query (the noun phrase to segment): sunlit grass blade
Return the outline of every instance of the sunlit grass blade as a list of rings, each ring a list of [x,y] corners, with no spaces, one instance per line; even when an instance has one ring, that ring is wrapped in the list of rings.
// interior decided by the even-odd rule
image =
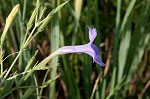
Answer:
[[[81,12],[81,11],[83,0],[75,0],[75,11],[77,19],[79,20]]]
[[[119,29],[120,31],[120,27],[121,21],[120,23],[121,17],[121,7],[122,3],[121,0],[117,0],[117,8],[116,21],[116,28],[115,26],[116,30],[115,32],[116,34],[114,43],[113,56],[113,60],[114,58],[113,63],[113,67],[117,67],[118,63],[117,65],[118,61],[117,60],[118,58],[117,57],[119,56],[115,55],[118,53],[118,49],[119,43],[120,33]]]
[[[120,47],[118,55],[118,71],[119,73],[118,78],[118,82],[120,81],[123,75],[123,72],[127,56],[127,54],[129,50],[128,50],[129,48],[131,36],[131,27],[132,21],[131,23],[132,17],[131,19],[131,14],[133,10],[134,5],[136,1],[137,0],[132,0],[129,5],[128,7],[122,23],[121,25],[120,32],[121,33],[119,37],[120,39],[121,37]]]
[[[59,48],[59,33],[60,35],[59,24],[58,15],[56,14],[53,18],[51,24],[52,25],[51,30],[52,28],[51,35],[51,40],[50,38],[51,44],[51,52],[53,52]],[[56,83],[54,80],[53,84],[52,82],[49,88],[49,92],[50,90],[49,96],[51,99],[55,99],[56,87]],[[57,67],[53,67],[51,72],[50,75],[50,79],[55,77],[57,73]],[[53,59],[52,58],[51,64],[55,64],[58,63],[58,56],[56,57]]]
[[[126,22],[125,28],[123,32],[122,30],[122,35],[121,39],[120,44],[118,55],[118,74],[119,72],[118,79],[118,83],[120,81],[123,75],[123,71],[125,68],[125,64],[127,56],[127,54],[129,50],[130,43],[131,37],[131,23],[132,25],[131,18],[132,20],[131,16],[132,16],[131,14],[128,18],[128,20]]]
[[[22,97],[22,99],[27,99],[29,96],[32,97],[30,96],[33,92],[34,90],[35,92],[35,88],[27,88],[27,89]],[[32,86],[32,85],[31,84],[31,86]]]
[[[116,67],[113,68],[112,77],[111,79],[110,90],[109,89],[110,93],[114,91],[115,86],[116,82],[116,73],[117,75],[116,70],[117,72]]]
[[[101,88],[100,99],[104,99],[105,97],[106,92],[105,89],[106,91],[106,86],[107,80],[105,77],[102,82]]]
[[[148,19],[150,15],[150,2],[149,0],[145,2],[144,2],[142,9],[141,9],[139,18],[136,28],[135,26],[135,30],[133,36],[131,40],[129,51],[127,58],[126,65],[127,66],[125,70],[124,68],[124,73],[128,74],[129,78],[131,79],[132,75],[130,75],[130,73],[128,73],[128,71],[133,72],[136,70],[139,63],[141,59],[143,54],[141,53],[145,50],[144,49],[148,42],[147,43],[147,39],[149,39],[144,35],[146,35],[150,32],[144,34],[144,30]],[[146,41],[144,41],[145,39]],[[147,5],[144,5],[145,4]]]
[[[106,98],[106,99],[110,99],[110,97],[111,97],[115,94],[116,94],[117,91],[118,93],[119,89],[120,91],[124,84],[125,85],[126,84],[125,80],[125,76],[124,75],[122,79],[121,77],[121,79],[117,84],[113,90],[114,91],[111,91],[107,97]]]

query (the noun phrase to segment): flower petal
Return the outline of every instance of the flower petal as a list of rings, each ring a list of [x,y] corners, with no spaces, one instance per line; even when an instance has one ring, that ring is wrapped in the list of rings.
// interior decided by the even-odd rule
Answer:
[[[89,26],[88,27],[89,31],[89,35],[90,43],[94,43],[93,42],[97,35],[97,32],[95,28],[94,29]]]
[[[106,66],[105,65],[100,59],[100,57],[95,57],[95,60],[94,61],[100,65],[102,66]]]
[[[105,65],[100,59],[100,54],[99,50],[95,44],[90,44],[89,42],[89,47],[91,48],[88,48],[88,49],[85,53],[90,55],[93,59],[93,61],[94,61],[100,65],[102,66],[106,66]]]
[[[86,50],[91,50],[89,49],[88,48],[89,45],[87,44],[83,45],[73,46],[66,46],[59,48],[59,52],[62,54],[76,53],[82,53],[88,51]]]
[[[106,66],[105,65],[100,59],[100,54],[99,50],[95,44],[93,44],[93,42],[95,38],[97,35],[96,29],[92,29],[92,28],[88,26],[89,32],[89,36],[90,42],[86,44],[82,45],[74,46],[65,46],[58,49],[58,52],[61,54],[77,53],[85,53],[89,55],[93,58],[93,62],[95,62],[102,66]]]

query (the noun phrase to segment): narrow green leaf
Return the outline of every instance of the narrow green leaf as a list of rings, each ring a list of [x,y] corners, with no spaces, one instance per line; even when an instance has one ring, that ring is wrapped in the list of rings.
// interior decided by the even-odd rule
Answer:
[[[131,37],[131,23],[132,25],[131,21],[131,17],[132,16],[128,17],[128,19],[126,23],[124,30],[123,28],[124,32],[123,30],[122,33],[123,35],[121,40],[120,43],[119,53],[118,60],[118,65],[119,63],[118,70],[118,75],[119,73],[118,78],[118,82],[122,79],[124,68],[125,70],[125,64],[127,56],[129,49]]]
[[[60,34],[59,28],[59,24],[58,15],[55,14],[51,22],[52,27],[50,28],[52,29],[51,36],[51,52],[53,52],[59,48],[59,32]],[[56,81],[52,82],[49,88],[50,93],[49,94],[49,95],[51,99],[55,99],[56,87],[56,82],[54,82]],[[57,71],[57,67],[53,67],[51,72],[50,75],[50,79],[54,78],[56,76],[57,72],[55,71]],[[51,62],[51,64],[57,64],[58,62],[58,56],[54,58],[53,58]],[[58,9],[57,7],[54,11],[54,13],[56,9]]]
[[[20,98],[24,99],[28,99],[27,98],[32,96],[29,95],[33,94],[33,93],[35,90],[35,88],[29,88],[25,91],[24,95]]]
[[[14,80],[10,80],[5,83],[1,93],[0,94],[1,99],[3,97],[4,98],[8,95],[12,88],[12,86],[14,82]]]

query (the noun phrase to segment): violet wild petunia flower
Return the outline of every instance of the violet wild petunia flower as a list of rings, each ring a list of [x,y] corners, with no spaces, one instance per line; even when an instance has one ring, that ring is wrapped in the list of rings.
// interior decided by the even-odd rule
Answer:
[[[93,58],[93,63],[95,61],[97,63],[102,66],[106,66],[105,65],[100,59],[100,54],[99,50],[95,44],[93,44],[93,42],[97,35],[97,32],[95,28],[94,29],[88,26],[89,32],[89,36],[90,42],[84,45],[72,46],[65,46],[58,49],[58,52],[61,54],[77,53],[85,53],[89,55]]]

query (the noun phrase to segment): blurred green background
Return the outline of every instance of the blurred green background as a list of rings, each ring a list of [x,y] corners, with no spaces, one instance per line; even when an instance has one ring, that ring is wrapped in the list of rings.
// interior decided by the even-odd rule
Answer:
[[[97,29],[97,36],[94,42],[98,47],[101,53],[101,60],[107,65],[103,68],[97,64],[92,62],[92,58],[85,54],[71,54],[59,56],[54,58],[44,65],[51,67],[43,70],[40,69],[26,74],[22,74],[10,80],[2,81],[3,76],[1,76],[0,93],[1,98],[16,99],[14,98],[23,99],[41,99],[92,99],[128,99],[132,98],[139,99],[150,99],[150,24],[150,0],[71,0],[52,16],[50,22],[46,25],[45,29],[33,38],[14,64],[14,66],[9,74],[9,77],[25,72],[29,63],[29,70],[38,62],[40,62],[57,49],[62,46],[73,45],[79,45],[89,43],[88,30],[87,25]],[[12,9],[16,4],[20,4],[20,8],[17,15],[11,25],[7,33],[3,46],[4,55],[2,59],[13,53],[18,52],[22,45],[22,43],[26,33],[30,34],[33,29],[33,25],[27,33],[27,24],[34,9],[38,7],[38,18],[44,12],[42,19],[44,19],[48,14],[50,12],[58,6],[65,2],[65,0],[0,0],[0,32],[2,35],[5,25],[5,21]],[[17,53],[8,57],[3,63],[3,67],[4,71],[9,68],[17,55]],[[27,77],[25,80],[19,80],[23,77]],[[46,81],[46,87],[42,87],[45,83]],[[40,27],[37,27],[36,31]],[[43,8],[46,6],[47,9]],[[38,50],[38,53],[35,51]]]

